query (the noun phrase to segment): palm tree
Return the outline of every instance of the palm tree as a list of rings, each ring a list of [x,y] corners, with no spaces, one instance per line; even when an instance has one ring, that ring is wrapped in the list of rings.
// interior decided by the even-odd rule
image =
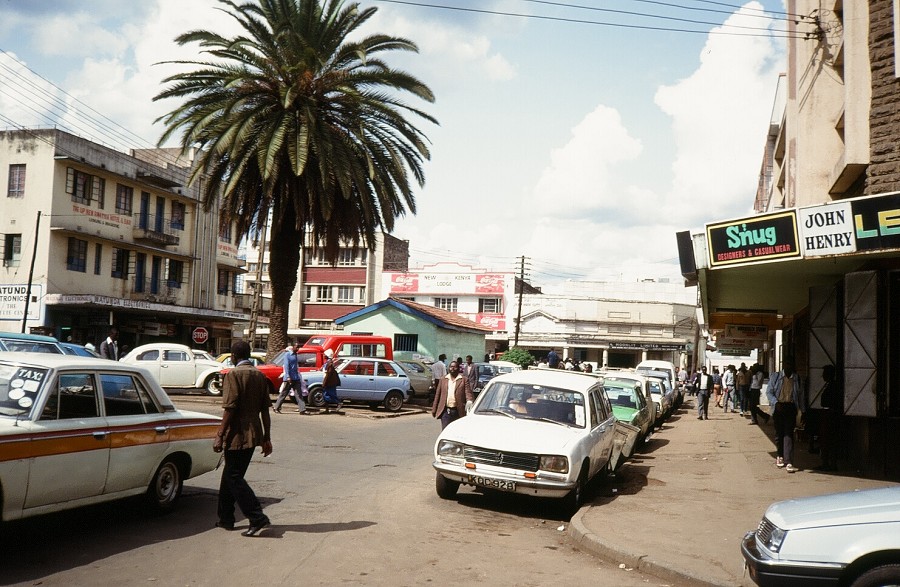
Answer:
[[[229,39],[207,30],[190,31],[175,38],[178,44],[198,43],[210,60],[173,62],[198,68],[165,78],[166,87],[153,99],[179,98],[184,103],[160,118],[166,126],[160,146],[180,131],[180,145],[185,152],[199,147],[190,182],[203,178],[200,194],[207,209],[218,205],[222,222],[236,221],[238,235],[256,237],[271,214],[269,276],[273,290],[268,353],[272,355],[287,344],[288,308],[296,284],[301,250],[306,236],[314,249],[323,248],[326,258],[335,263],[342,242],[373,248],[378,230],[392,231],[396,217],[416,212],[411,176],[420,187],[424,184],[423,161],[430,157],[427,137],[407,120],[408,114],[436,124],[435,118],[403,101],[404,92],[433,103],[432,91],[412,75],[389,67],[381,55],[390,50],[419,51],[411,40],[380,34],[361,36],[357,31],[377,10],[338,0],[263,0],[239,4],[229,0],[219,0],[242,28],[241,35]]]

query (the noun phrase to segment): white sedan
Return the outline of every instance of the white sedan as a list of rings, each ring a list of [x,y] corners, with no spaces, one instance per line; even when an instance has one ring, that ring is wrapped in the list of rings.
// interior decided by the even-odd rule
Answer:
[[[148,370],[162,387],[171,388],[203,389],[208,395],[222,395],[220,372],[224,366],[203,351],[191,349],[184,345],[172,343],[152,343],[135,347],[119,361],[140,366]]]
[[[171,509],[180,494],[184,480],[214,470],[220,457],[211,448],[221,419],[205,414],[179,411],[147,371],[130,365],[101,359],[34,353],[0,353],[0,515],[0,520],[5,521],[142,494],[158,509]]]
[[[565,498],[567,509],[576,510],[582,503],[586,486],[591,479],[607,469],[613,456],[616,422],[600,379],[591,374],[559,370],[532,369],[513,372],[493,378],[478,397],[470,414],[451,423],[440,435],[435,443],[433,467],[436,471],[436,492],[443,499],[453,498],[461,484],[515,493],[554,498]]]

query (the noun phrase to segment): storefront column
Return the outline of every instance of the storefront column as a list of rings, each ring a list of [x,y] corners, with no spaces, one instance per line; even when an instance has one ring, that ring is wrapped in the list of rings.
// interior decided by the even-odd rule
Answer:
[[[603,368],[607,368],[609,363],[609,350],[607,349],[603,349],[602,354],[602,366]]]

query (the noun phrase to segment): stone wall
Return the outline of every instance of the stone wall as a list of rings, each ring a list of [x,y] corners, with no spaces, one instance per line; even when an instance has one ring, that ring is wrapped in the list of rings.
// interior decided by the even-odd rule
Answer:
[[[870,164],[867,171],[865,194],[871,195],[895,191],[900,191],[900,78],[895,77],[894,40],[892,0],[870,0],[869,46],[872,78],[872,98],[870,119],[871,137]]]

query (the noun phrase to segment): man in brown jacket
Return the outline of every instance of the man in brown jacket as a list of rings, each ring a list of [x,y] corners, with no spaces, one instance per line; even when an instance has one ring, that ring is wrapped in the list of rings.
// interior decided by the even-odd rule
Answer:
[[[242,536],[254,536],[271,523],[263,511],[259,500],[244,478],[256,447],[261,445],[264,458],[272,453],[270,417],[269,410],[271,404],[268,379],[250,363],[250,345],[244,341],[237,341],[231,347],[233,367],[224,377],[222,404],[224,415],[212,449],[217,452],[224,452],[224,464],[219,490],[217,527],[233,531],[235,522],[234,510],[236,502],[251,524]]]
[[[439,380],[432,405],[432,417],[441,419],[442,429],[457,418],[465,416],[467,405],[474,400],[474,394],[468,380],[460,374],[460,365],[456,360],[449,364],[448,374]]]

